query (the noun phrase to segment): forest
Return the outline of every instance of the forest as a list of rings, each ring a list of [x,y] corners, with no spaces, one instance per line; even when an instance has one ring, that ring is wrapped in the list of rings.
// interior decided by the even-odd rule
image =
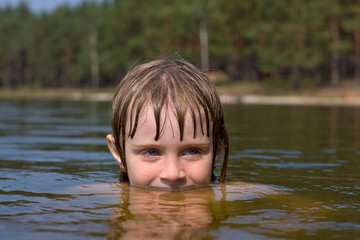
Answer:
[[[254,82],[271,81],[283,84],[294,90],[305,84],[317,87],[326,85],[336,88],[343,81],[352,81],[360,86],[360,0],[251,0],[247,1],[229,0],[225,1],[217,0],[105,0],[101,3],[85,2],[75,7],[62,6],[51,12],[38,14],[31,12],[26,4],[0,9],[0,87],[5,88],[31,87],[52,88],[90,87],[95,88],[115,85],[133,65],[149,60],[163,57],[182,58],[193,63],[206,72],[214,70],[222,72],[234,81],[245,81]]]

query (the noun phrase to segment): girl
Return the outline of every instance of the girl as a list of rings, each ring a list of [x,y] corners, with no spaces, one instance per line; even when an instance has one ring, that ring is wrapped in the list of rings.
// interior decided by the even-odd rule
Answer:
[[[112,105],[112,134],[107,135],[107,144],[112,154],[120,166],[121,172],[120,177],[124,180],[129,180],[131,186],[138,186],[167,188],[171,189],[207,185],[216,179],[213,171],[222,152],[224,153],[223,165],[219,181],[225,180],[229,149],[227,132],[225,126],[222,106],[216,89],[205,74],[188,62],[177,60],[156,60],[138,66],[129,71],[116,89]]]

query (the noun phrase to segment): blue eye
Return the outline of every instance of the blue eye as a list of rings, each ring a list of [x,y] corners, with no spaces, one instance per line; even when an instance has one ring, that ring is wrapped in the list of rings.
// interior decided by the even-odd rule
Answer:
[[[150,156],[158,156],[159,154],[160,153],[156,150],[154,149],[150,149],[146,151],[146,154]]]
[[[185,153],[185,154],[190,155],[195,155],[199,154],[199,151],[196,149],[188,149]]]

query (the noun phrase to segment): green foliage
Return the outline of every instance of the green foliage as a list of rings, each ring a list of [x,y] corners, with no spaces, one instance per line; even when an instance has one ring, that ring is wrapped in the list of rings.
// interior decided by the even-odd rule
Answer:
[[[360,77],[360,3],[355,0],[275,0],[226,1],[212,0],[155,0],[105,0],[101,3],[86,2],[74,8],[62,6],[50,13],[36,15],[30,11],[24,2],[14,8],[0,9],[0,86],[5,87],[32,86],[55,87],[82,87],[95,86],[93,82],[97,71],[100,77],[100,86],[115,85],[131,66],[141,61],[172,55],[179,55],[199,66],[200,61],[199,18],[206,18],[209,43],[210,69],[222,69],[233,78],[257,81],[270,78],[287,79],[292,87],[303,85],[298,82],[317,76],[313,83],[319,84],[319,77],[326,83],[330,81],[330,72],[335,69],[340,79],[351,78],[356,71]]]

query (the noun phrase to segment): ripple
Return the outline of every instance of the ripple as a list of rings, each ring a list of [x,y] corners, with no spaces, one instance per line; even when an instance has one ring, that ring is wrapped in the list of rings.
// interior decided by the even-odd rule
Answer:
[[[325,167],[323,168],[330,167],[337,167],[342,166],[342,164],[336,163],[302,163],[290,162],[287,162],[283,163],[254,163],[257,165],[264,167],[268,167],[287,168],[320,168]]]
[[[41,162],[60,162],[77,160],[88,161],[99,161],[112,159],[110,152],[93,152],[70,150],[40,150],[32,149],[20,150],[16,152],[12,149],[6,149],[0,153],[0,158],[4,160],[13,161],[18,161]],[[2,162],[1,165],[6,162]]]
[[[238,154],[236,155],[230,155],[229,158],[232,159],[246,158],[257,159],[276,160],[279,160],[279,157],[266,155],[258,155],[250,154],[252,155],[242,154]]]
[[[71,137],[68,138],[64,137],[46,137],[26,136],[6,136],[0,138],[0,144],[16,144],[21,147],[21,144],[48,144],[46,145],[53,144],[68,144],[75,145],[73,144],[82,145],[90,145],[88,144],[95,145],[93,144],[100,145],[105,145],[106,143],[105,137],[101,138],[81,137],[77,138]]]

